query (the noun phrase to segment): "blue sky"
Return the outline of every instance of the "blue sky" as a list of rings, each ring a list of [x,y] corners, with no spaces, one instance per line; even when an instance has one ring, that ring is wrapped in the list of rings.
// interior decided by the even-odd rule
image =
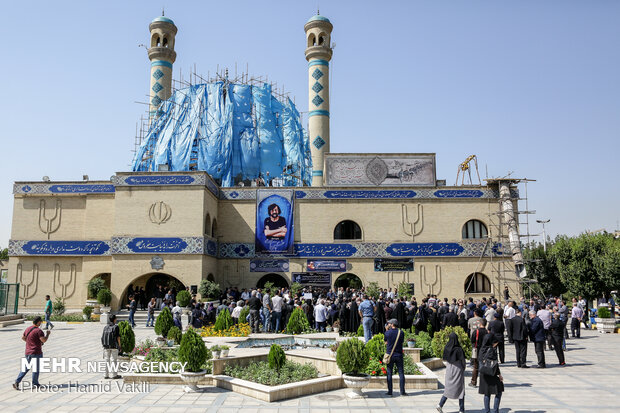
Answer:
[[[538,212],[532,219],[550,219],[548,234],[577,234],[585,230],[616,229],[620,214],[618,158],[620,123],[620,1],[584,1],[333,1],[320,1],[321,13],[334,23],[331,92],[331,147],[333,152],[436,152],[438,178],[454,184],[458,164],[471,154],[478,154],[481,178],[507,175],[538,180],[528,186],[529,208]],[[302,111],[307,111],[307,71],[303,25],[316,11],[316,2],[286,1],[206,1],[6,2],[3,6],[1,79],[4,98],[0,100],[2,154],[0,190],[0,247],[9,243],[12,211],[12,182],[22,180],[39,180],[46,174],[53,180],[80,180],[85,173],[92,179],[107,179],[117,171],[127,171],[132,157],[136,122],[146,107],[133,102],[147,100],[150,67],[145,50],[137,45],[149,41],[148,23],[166,7],[166,14],[178,25],[175,77],[195,66],[204,75],[221,67],[249,66],[250,74],[267,76],[286,88]],[[535,222],[530,232],[541,232]]]

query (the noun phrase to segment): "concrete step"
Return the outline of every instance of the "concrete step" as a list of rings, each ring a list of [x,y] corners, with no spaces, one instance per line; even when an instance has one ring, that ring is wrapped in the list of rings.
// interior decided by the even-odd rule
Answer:
[[[26,321],[22,314],[18,314],[16,315],[12,315],[0,316],[0,328],[1,328],[13,325],[22,324]]]

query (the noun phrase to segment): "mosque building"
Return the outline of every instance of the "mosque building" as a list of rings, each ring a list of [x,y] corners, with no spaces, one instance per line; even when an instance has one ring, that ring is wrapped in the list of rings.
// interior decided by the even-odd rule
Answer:
[[[317,14],[305,23],[308,92],[307,131],[302,125],[300,113],[292,101],[273,93],[270,86],[231,81],[225,78],[173,90],[172,82],[177,26],[168,17],[160,16],[150,23],[150,127],[138,149],[129,172],[118,172],[108,181],[15,182],[12,230],[9,246],[8,282],[20,283],[19,308],[42,308],[45,295],[64,298],[67,308],[82,308],[87,300],[87,283],[96,276],[104,279],[113,293],[112,308],[126,303],[128,287],[143,286],[151,293],[157,284],[175,284],[195,288],[206,278],[224,287],[252,288],[269,282],[289,287],[293,282],[320,287],[360,287],[375,281],[380,287],[396,289],[402,281],[413,286],[415,296],[464,297],[501,296],[506,285],[514,298],[519,294],[519,280],[524,274],[519,240],[517,215],[518,181],[509,179],[486,180],[486,184],[450,186],[436,177],[435,153],[331,153],[329,67],[333,52],[331,38],[333,26],[329,19]]]

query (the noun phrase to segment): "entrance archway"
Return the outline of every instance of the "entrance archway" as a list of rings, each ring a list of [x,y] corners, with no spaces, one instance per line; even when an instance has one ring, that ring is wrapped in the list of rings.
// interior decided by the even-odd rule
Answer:
[[[288,280],[284,277],[278,274],[274,273],[270,273],[265,275],[266,276],[261,277],[257,283],[257,288],[264,288],[265,284],[269,282],[273,283],[275,287],[281,287],[288,288],[289,284]]]
[[[360,278],[356,275],[352,273],[344,273],[338,277],[334,283],[334,287],[337,288],[343,287],[344,288],[350,288],[359,289],[363,287],[363,284]]]
[[[144,297],[147,302],[153,297],[155,297],[156,288],[157,290],[160,285],[164,288],[164,294],[171,290],[176,294],[179,291],[187,287],[179,280],[173,276],[165,273],[147,273],[133,280],[124,290],[119,303],[124,309],[124,305],[128,303],[129,287],[132,287],[133,290],[140,287],[144,289],[145,293]]]

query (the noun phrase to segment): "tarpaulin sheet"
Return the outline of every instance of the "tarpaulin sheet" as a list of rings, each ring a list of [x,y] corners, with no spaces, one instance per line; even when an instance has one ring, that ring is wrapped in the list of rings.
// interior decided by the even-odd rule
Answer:
[[[240,179],[254,179],[262,176],[266,181],[281,177],[287,186],[297,186],[310,183],[312,168],[308,136],[302,127],[299,113],[291,101],[281,102],[272,95],[270,85],[254,86],[217,82],[197,85],[178,90],[158,108],[158,115],[152,120],[148,133],[136,153],[132,167],[133,171],[158,171],[158,165],[165,164],[173,171],[205,170],[224,187],[232,186]]]

